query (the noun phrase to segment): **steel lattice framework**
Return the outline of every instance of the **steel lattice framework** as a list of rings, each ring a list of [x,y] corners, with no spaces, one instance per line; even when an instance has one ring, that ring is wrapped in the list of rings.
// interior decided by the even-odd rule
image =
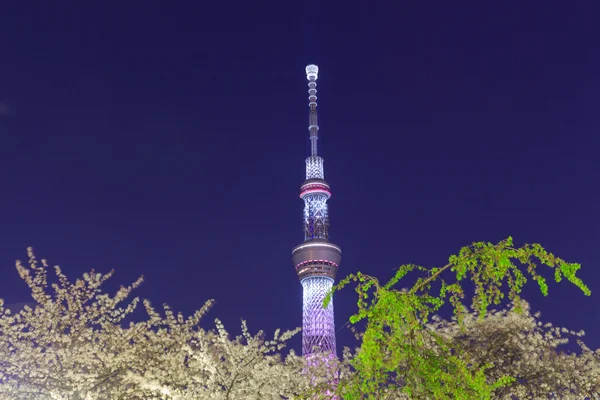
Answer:
[[[316,193],[318,194],[308,194],[304,196],[305,207],[304,208],[304,222],[305,240],[317,238],[328,240],[328,212],[327,201],[328,197],[325,195]]]
[[[307,354],[313,351],[336,353],[336,347],[333,305],[331,301],[326,309],[322,305],[323,299],[332,287],[334,280],[328,277],[308,277],[301,281],[303,288],[303,347],[303,352]]]
[[[316,156],[311,156],[306,159],[306,180],[315,179],[324,179],[323,158]]]
[[[306,69],[309,91],[309,137],[311,144],[311,154],[306,160],[306,180],[302,186],[300,196],[304,202],[304,217],[303,221],[305,242],[295,247],[292,253],[294,265],[303,287],[303,354],[307,356],[322,352],[330,353],[332,357],[336,357],[336,347],[333,302],[329,302],[327,309],[322,306],[324,298],[333,285],[337,270],[341,261],[341,249],[329,241],[329,220],[327,200],[331,197],[330,187],[324,179],[323,160],[317,153],[318,131],[316,84],[319,68],[315,65],[308,65]]]

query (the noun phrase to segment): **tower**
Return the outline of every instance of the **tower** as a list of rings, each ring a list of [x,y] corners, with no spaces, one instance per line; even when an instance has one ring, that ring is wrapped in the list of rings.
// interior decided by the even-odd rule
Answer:
[[[341,258],[341,248],[329,242],[328,227],[329,223],[327,201],[331,196],[330,187],[324,179],[323,160],[318,154],[317,147],[318,137],[317,102],[316,90],[318,74],[318,66],[309,64],[306,68],[309,91],[309,124],[310,154],[306,160],[306,179],[301,188],[300,198],[304,201],[304,242],[293,249],[292,254],[293,262],[303,288],[303,320],[302,333],[303,353],[306,357],[315,352],[326,352],[336,355],[336,347],[333,302],[330,302],[327,308],[323,308],[322,304],[325,296],[332,287]]]

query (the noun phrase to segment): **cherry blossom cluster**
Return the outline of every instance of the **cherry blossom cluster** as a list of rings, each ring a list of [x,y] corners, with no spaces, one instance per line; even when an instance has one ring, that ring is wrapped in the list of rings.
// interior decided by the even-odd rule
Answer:
[[[123,286],[112,295],[102,292],[102,286],[114,273],[102,274],[92,271],[73,283],[68,280],[59,267],[54,267],[55,276],[50,283],[47,261],[37,260],[30,248],[28,264],[17,262],[17,270],[30,289],[35,305],[28,306],[16,313],[11,313],[0,299],[0,400],[32,399],[37,400],[171,399],[176,400],[209,399],[262,399],[307,398],[322,392],[331,380],[328,370],[320,371],[318,365],[308,365],[305,359],[291,351],[284,356],[281,352],[289,339],[300,331],[276,332],[271,340],[266,340],[263,331],[252,335],[243,321],[240,336],[232,338],[218,319],[213,330],[204,330],[198,325],[213,303],[209,302],[187,318],[165,306],[161,312],[156,311],[148,300],[141,301],[130,294],[143,282],[141,278],[128,286]],[[146,317],[135,321],[132,314],[140,303],[144,305]]]

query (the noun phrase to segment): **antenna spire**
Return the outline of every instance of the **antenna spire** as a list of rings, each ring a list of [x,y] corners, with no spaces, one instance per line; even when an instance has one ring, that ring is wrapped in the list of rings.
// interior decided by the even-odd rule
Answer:
[[[311,156],[315,157],[318,155],[317,150],[318,131],[317,106],[317,97],[316,95],[317,91],[316,87],[317,85],[316,81],[318,77],[318,66],[313,64],[306,66],[306,72],[309,89],[308,94],[309,92],[309,127],[311,146]]]

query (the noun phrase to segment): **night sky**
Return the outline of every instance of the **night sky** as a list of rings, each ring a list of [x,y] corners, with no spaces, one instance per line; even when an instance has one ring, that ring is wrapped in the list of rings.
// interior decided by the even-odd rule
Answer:
[[[330,239],[344,250],[339,277],[359,270],[386,280],[403,262],[439,267],[458,249],[475,241],[498,241],[512,234],[517,245],[539,242],[560,257],[582,264],[581,276],[594,292],[590,298],[568,283],[551,284],[549,298],[543,298],[533,283],[524,295],[551,322],[586,332],[589,345],[600,347],[600,235],[598,137],[600,130],[600,30],[594,1],[536,2],[491,1],[461,2],[372,2],[368,1],[266,2],[147,1],[6,1],[0,9],[1,44],[0,73],[0,297],[13,304],[31,299],[14,268],[14,259],[25,258],[28,245],[74,279],[88,269],[117,270],[110,289],[144,275],[146,280],[138,295],[189,313],[211,298],[218,300],[203,325],[210,328],[214,317],[222,318],[229,330],[239,334],[239,318],[247,319],[251,330],[291,329],[301,325],[301,288],[291,262],[291,249],[302,241],[302,201],[298,198],[308,149],[308,106],[305,64],[320,65],[318,85],[321,153],[325,160],[325,178],[332,186]],[[336,323],[339,328],[356,309],[353,290],[344,290],[335,297]],[[342,345],[353,344],[350,331],[341,329],[337,339]],[[300,335],[292,344],[299,350]]]

